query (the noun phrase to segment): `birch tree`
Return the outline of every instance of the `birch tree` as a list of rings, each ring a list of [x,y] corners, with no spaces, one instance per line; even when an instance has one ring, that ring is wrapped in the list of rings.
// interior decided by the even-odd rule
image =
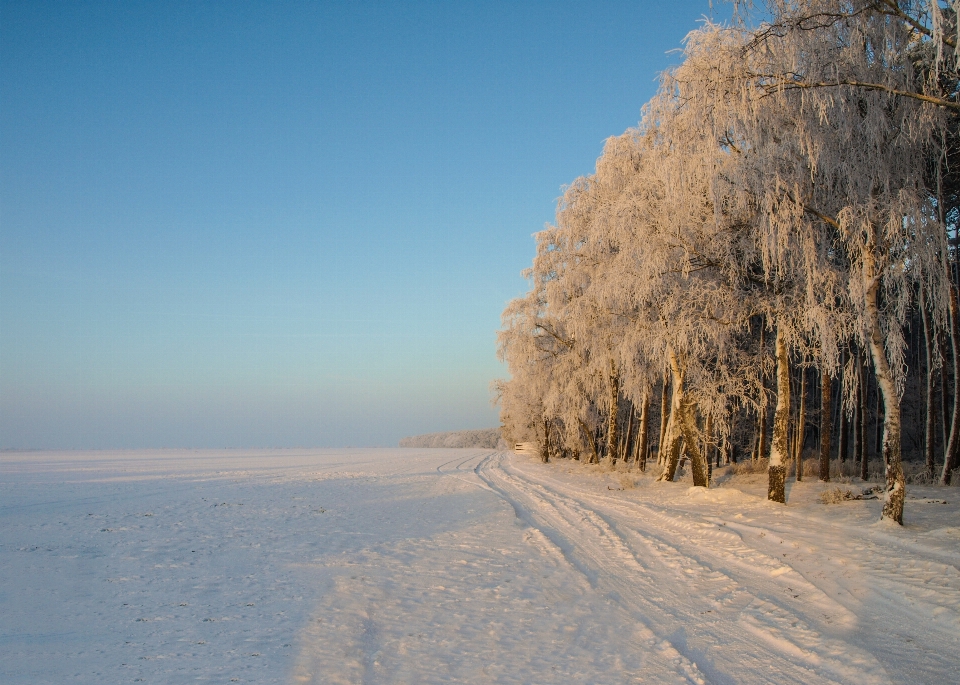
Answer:
[[[695,485],[707,485],[704,454],[698,423],[729,432],[738,407],[765,416],[763,341],[768,332],[774,336],[776,403],[769,467],[769,498],[783,503],[788,443],[791,355],[812,359],[821,380],[821,479],[829,478],[831,378],[839,378],[840,452],[846,454],[847,411],[861,392],[860,350],[868,354],[884,410],[882,447],[887,487],[882,517],[902,523],[904,494],[901,399],[908,370],[904,326],[920,292],[925,341],[945,331],[952,344],[954,369],[960,368],[955,256],[947,240],[960,215],[960,134],[957,125],[956,13],[952,4],[890,0],[773,0],[767,7],[771,20],[753,29],[743,22],[725,28],[708,23],[688,36],[681,65],[665,75],[639,126],[607,141],[594,173],[573,181],[559,202],[556,223],[538,234],[530,294],[507,307],[499,348],[514,377],[501,387],[504,426],[517,434],[551,434],[598,457],[601,433],[612,457],[634,438],[618,436],[621,399],[640,409],[644,431],[650,388],[663,382],[662,479],[674,479],[682,446],[691,460]],[[955,402],[942,479],[946,479],[960,445],[960,403]],[[750,322],[764,321],[759,348]],[[804,426],[799,425],[795,449],[800,453]]]

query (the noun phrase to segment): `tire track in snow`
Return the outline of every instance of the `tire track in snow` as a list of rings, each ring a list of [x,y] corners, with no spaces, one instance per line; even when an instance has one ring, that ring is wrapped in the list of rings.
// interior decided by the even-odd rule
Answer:
[[[832,575],[837,590],[833,592],[852,604],[860,602],[851,592],[864,585],[864,578],[869,578],[866,584],[874,591],[888,594],[893,599],[899,598],[902,613],[915,613],[924,621],[936,620],[944,623],[944,627],[954,633],[960,628],[960,573],[956,566],[935,561],[912,559],[908,553],[892,555],[886,550],[868,540],[859,539],[855,530],[832,530],[828,528],[822,536],[826,539],[845,540],[847,545],[841,550],[833,549],[829,542],[819,541],[827,549],[818,554],[818,559],[835,567],[838,571]],[[767,527],[729,522],[728,527],[744,536],[769,538],[792,549],[811,544],[808,540],[796,537],[789,532]]]
[[[796,511],[783,510],[777,518],[753,522],[728,522],[728,526],[755,544],[769,549],[775,546],[791,550],[791,557],[810,556],[797,570],[829,596],[858,615],[858,642],[887,663],[903,682],[941,682],[953,680],[957,667],[956,653],[960,623],[960,572],[949,551],[926,546],[912,538],[909,528],[890,530],[881,522],[853,526],[846,522],[819,516],[801,517]]]
[[[515,504],[504,491],[488,482],[481,473],[482,466],[489,461],[496,458],[500,453],[494,451],[462,458],[453,459],[438,466],[437,472],[457,479],[492,493],[501,499],[513,505]],[[575,560],[571,559],[561,539],[554,540],[526,516],[523,509],[513,506],[516,517],[528,526],[527,542],[534,545],[544,554],[569,565],[573,565],[585,578],[587,587],[593,587],[589,569],[578,566]],[[456,466],[451,469],[446,468],[455,462]],[[477,462],[468,467],[464,465],[475,461]]]
[[[859,618],[807,580],[773,549],[768,553],[748,545],[742,536],[730,532],[709,517],[691,521],[691,511],[658,509],[634,501],[576,489],[550,478],[538,478],[527,472],[523,473],[546,487],[557,487],[572,495],[588,498],[593,506],[613,510],[621,517],[631,521],[630,527],[642,528],[643,538],[654,538],[676,550],[679,555],[695,560],[706,568],[721,570],[749,591],[749,603],[741,609],[739,620],[746,627],[762,631],[769,646],[795,657],[803,654],[804,662],[832,672],[846,682],[869,682],[872,676],[881,682],[889,681],[884,669],[870,653],[847,642],[842,638],[858,628]],[[710,492],[690,489],[693,494],[704,495]]]
[[[509,467],[503,455],[480,464],[483,478],[501,492],[523,520],[550,531],[546,536],[563,549],[566,557],[598,586],[613,586],[620,602],[631,607],[658,636],[686,629],[693,633],[700,648],[687,646],[687,662],[700,661],[710,679],[732,682],[766,682],[774,672],[785,682],[890,682],[880,664],[868,653],[840,640],[824,635],[804,619],[803,612],[783,601],[784,588],[802,584],[804,594],[819,595],[816,608],[846,611],[778,559],[743,544],[742,539],[712,523],[687,521],[630,501],[592,493]],[[735,655],[736,662],[725,659],[725,653]],[[652,566],[644,561],[649,557],[659,562]],[[752,655],[748,665],[739,657]],[[630,590],[621,589],[628,578]]]
[[[344,674],[338,682],[363,682],[366,673],[374,682],[633,683],[642,675],[645,683],[687,683],[691,681],[656,651],[633,649],[639,633],[631,616],[604,595],[593,591],[579,573],[571,572],[564,559],[540,554],[537,547],[550,546],[536,529],[513,524],[507,507],[475,473],[475,466],[492,453],[467,452],[455,459],[443,454],[418,475],[423,497],[436,497],[445,502],[453,521],[460,514],[469,526],[454,525],[450,530],[422,537],[414,535],[343,558],[344,567],[328,566],[334,585],[320,600],[304,638],[295,676],[304,682],[333,682],[327,672]],[[462,480],[478,483],[483,490],[466,487]]]
[[[436,467],[437,474],[449,476],[473,486],[489,491],[493,490],[478,476],[476,470],[482,462],[497,454],[496,452],[486,451],[479,454],[472,454],[464,458],[459,457],[443,463]],[[472,465],[464,469],[466,463],[477,461],[476,466]],[[446,468],[455,463],[457,464],[452,469]]]
[[[635,582],[646,583],[645,570],[636,557],[596,514],[580,507],[572,500],[552,497],[544,491],[538,491],[511,477],[501,467],[505,454],[498,454],[487,458],[477,466],[476,473],[514,509],[518,519],[538,531],[558,549],[570,566],[582,574],[594,590],[603,593],[627,610],[641,627],[639,633],[643,644],[637,646],[646,650],[652,661],[647,666],[661,672],[670,670],[685,681],[700,685],[710,682],[696,663],[682,653],[675,642],[655,632],[650,626],[645,614],[637,610],[636,602],[624,599],[636,594]],[[630,565],[628,576],[609,573],[617,563]],[[570,531],[587,526],[594,535],[571,536]],[[612,563],[607,559],[611,554],[617,561]]]

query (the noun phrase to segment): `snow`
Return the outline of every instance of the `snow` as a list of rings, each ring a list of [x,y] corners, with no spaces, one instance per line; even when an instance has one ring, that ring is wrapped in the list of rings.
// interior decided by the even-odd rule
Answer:
[[[960,654],[960,489],[909,487],[904,528],[879,522],[880,500],[818,501],[824,483],[789,483],[786,507],[766,502],[764,475],[734,476],[720,469],[710,490],[614,472],[573,462],[542,463],[528,456],[475,449],[384,449],[372,450],[192,451],[2,453],[0,461],[0,683],[206,682],[383,683],[497,682],[508,683],[955,683]]]

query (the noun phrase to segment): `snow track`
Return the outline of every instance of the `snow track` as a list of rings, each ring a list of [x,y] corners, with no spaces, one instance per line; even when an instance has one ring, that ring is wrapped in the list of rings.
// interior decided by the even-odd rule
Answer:
[[[877,524],[879,502],[860,501],[827,507],[816,502],[817,483],[791,484],[788,507],[765,502],[762,483],[704,489],[619,476],[577,463],[542,464],[531,457],[484,450],[297,450],[246,452],[39,453],[1,455],[0,492],[0,681],[11,684],[132,682],[617,684],[953,683],[960,668],[960,511],[951,490],[931,491],[909,510],[905,528]]]
[[[532,460],[500,454],[484,461],[477,469],[479,476],[511,504],[520,519],[541,531],[588,581],[630,610],[651,634],[645,648],[658,646],[678,652],[677,663],[693,682],[758,682],[835,683],[949,682],[957,663],[957,569],[953,565],[912,558],[916,555],[889,540],[897,531],[885,532],[872,527],[851,529],[828,521],[800,520],[783,509],[735,491],[693,489],[677,498],[679,484],[661,484],[646,491],[612,492],[592,479],[577,481]],[[903,659],[911,641],[933,644],[945,658]],[[766,525],[737,523],[745,517],[762,519]],[[825,539],[836,541],[832,549],[821,550]]]

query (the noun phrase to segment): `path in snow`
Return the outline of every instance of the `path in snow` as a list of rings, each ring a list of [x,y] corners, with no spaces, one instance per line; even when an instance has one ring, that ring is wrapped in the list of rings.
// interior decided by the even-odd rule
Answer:
[[[960,509],[951,490],[929,490],[950,504],[908,502],[907,525],[902,529],[875,522],[877,502],[850,502],[828,507],[815,502],[819,483],[794,484],[787,508],[766,503],[760,482],[705,490],[641,479],[635,489],[619,490],[616,476],[574,463],[544,465],[528,457],[477,450],[400,449],[98,453],[4,453],[0,460],[0,681],[6,683],[194,682],[397,683],[486,682],[525,683],[881,683],[954,682],[960,662]]]
[[[924,544],[917,525],[899,529],[848,515],[836,506],[783,507],[729,488],[678,490],[678,484],[651,484],[634,491],[610,491],[573,474],[528,460],[500,456],[480,468],[480,475],[513,503],[519,515],[541,530],[590,581],[633,610],[658,639],[696,665],[699,672],[690,679],[717,683],[770,682],[953,682],[959,664],[960,588],[955,530],[938,527],[935,516],[947,513],[956,521],[956,507],[935,512],[932,532],[947,544]]]

